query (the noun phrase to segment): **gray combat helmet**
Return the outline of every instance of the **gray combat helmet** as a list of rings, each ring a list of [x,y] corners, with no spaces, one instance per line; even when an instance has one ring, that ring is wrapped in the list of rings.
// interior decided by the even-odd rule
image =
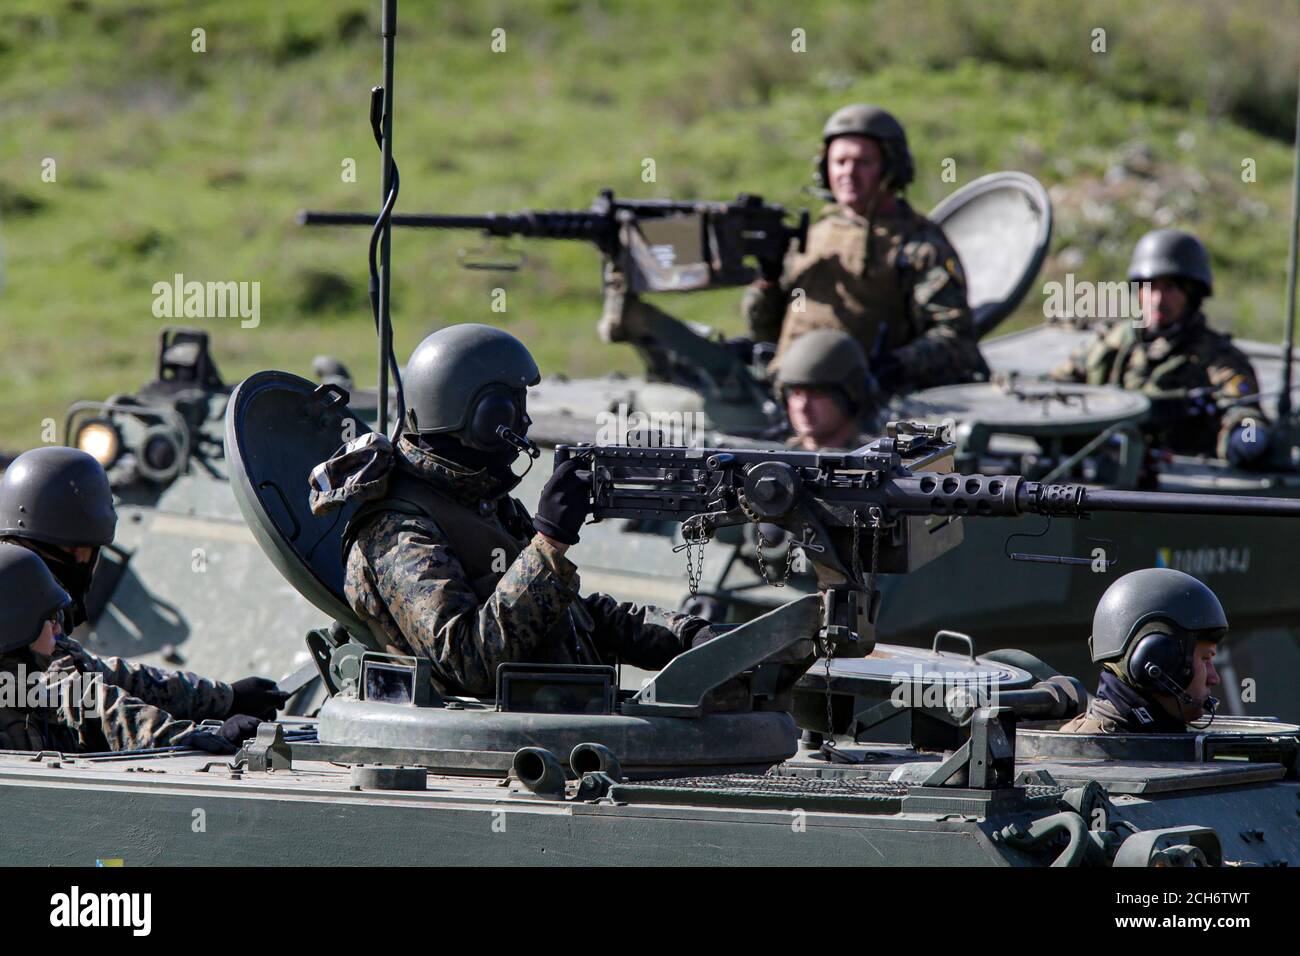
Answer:
[[[1128,277],[1130,281],[1147,281],[1162,277],[1175,277],[1193,281],[1201,286],[1205,297],[1212,295],[1212,276],[1208,253],[1200,241],[1190,233],[1171,229],[1162,229],[1148,232],[1135,245],[1129,268]]]
[[[424,339],[413,352],[402,376],[408,405],[407,422],[410,431],[422,434],[461,433],[471,428],[475,412],[486,392],[498,388],[521,393],[541,380],[538,367],[525,345],[508,332],[482,324],[459,324],[440,329]]]
[[[840,388],[856,412],[862,412],[868,402],[867,381],[869,372],[867,360],[859,343],[850,335],[839,330],[819,329],[799,335],[790,345],[778,363],[775,382],[780,397],[785,400],[786,388],[797,386],[831,388]]]
[[[1168,621],[1184,633],[1205,640],[1220,640],[1226,634],[1228,622],[1220,601],[1210,588],[1194,577],[1183,572],[1166,568],[1148,568],[1128,573],[1117,580],[1104,593],[1095,611],[1089,645],[1093,662],[1122,661],[1129,652],[1132,642],[1146,624],[1157,620]]]
[[[821,186],[826,187],[829,182],[826,167],[827,150],[831,141],[839,136],[854,135],[870,138],[880,143],[885,156],[888,185],[897,192],[903,189],[914,179],[914,165],[903,126],[890,112],[876,105],[859,103],[842,107],[829,117],[822,130],[822,145],[817,164]]]
[[[6,653],[29,645],[39,637],[44,624],[53,614],[71,603],[71,597],[57,582],[44,562],[33,552],[19,545],[0,542],[0,653]]]
[[[0,483],[0,536],[16,537],[65,548],[106,546],[113,541],[117,519],[108,478],[102,466],[90,455],[77,449],[59,446],[47,446],[32,449],[18,456],[6,470]]]

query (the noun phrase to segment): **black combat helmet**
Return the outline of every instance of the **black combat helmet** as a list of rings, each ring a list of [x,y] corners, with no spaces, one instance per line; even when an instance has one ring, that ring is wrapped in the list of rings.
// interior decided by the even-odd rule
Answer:
[[[56,581],[47,566],[34,552],[15,544],[0,542],[0,653],[6,653],[29,645],[40,637],[44,622],[71,603],[71,597]]]
[[[798,386],[840,389],[853,412],[860,414],[868,403],[868,363],[860,344],[850,335],[839,330],[817,329],[805,333],[794,339],[779,360],[775,380],[776,387],[783,402],[788,388]]]
[[[528,423],[524,402],[525,390],[540,381],[539,369],[525,345],[509,333],[484,324],[461,324],[443,328],[426,337],[414,350],[402,376],[407,397],[407,430],[424,436],[450,434],[469,447],[493,452],[506,447],[496,431],[500,425],[522,435]]]
[[[830,116],[822,130],[822,145],[816,163],[819,185],[828,189],[827,154],[830,142],[839,136],[854,135],[873,139],[880,143],[885,160],[887,185],[895,191],[901,191],[914,180],[914,162],[908,145],[904,128],[892,114],[880,107],[870,104],[852,104],[841,108]]]
[[[1219,599],[1207,585],[1187,573],[1167,568],[1147,568],[1125,574],[1106,590],[1096,608],[1089,645],[1093,661],[1110,665],[1121,678],[1135,686],[1163,690],[1160,680],[1152,681],[1147,671],[1151,662],[1178,687],[1185,687],[1192,677],[1192,655],[1196,641],[1223,641],[1229,624]]]
[[[1190,233],[1171,229],[1162,229],[1148,232],[1135,245],[1129,268],[1128,277],[1130,281],[1148,281],[1163,277],[1181,278],[1199,285],[1201,298],[1212,295],[1212,276],[1208,253],[1200,241]]]
[[[117,517],[107,476],[102,466],[90,454],[58,445],[34,448],[18,456],[6,470],[0,482],[0,537],[15,537],[62,548],[106,546],[113,541]]]

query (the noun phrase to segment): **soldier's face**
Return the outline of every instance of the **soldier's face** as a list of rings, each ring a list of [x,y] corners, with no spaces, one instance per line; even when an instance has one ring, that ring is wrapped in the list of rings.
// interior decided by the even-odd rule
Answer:
[[[40,635],[35,642],[30,645],[30,649],[35,653],[49,656],[53,654],[55,637],[59,630],[57,623],[47,620],[44,625]]]
[[[1186,693],[1198,703],[1192,705],[1182,704],[1170,697],[1161,701],[1172,715],[1188,721],[1196,721],[1204,716],[1204,701],[1221,682],[1213,661],[1218,647],[1217,642],[1207,641],[1198,641],[1193,652],[1192,662],[1193,668],[1192,678],[1186,688]]]
[[[1193,676],[1188,688],[1188,694],[1198,700],[1203,700],[1210,695],[1212,689],[1221,683],[1213,659],[1217,651],[1217,643],[1209,641],[1198,641],[1193,654]]]
[[[845,433],[853,430],[854,422],[845,412],[839,400],[831,389],[797,386],[788,388],[786,392],[787,413],[792,429],[805,448],[811,450],[823,447],[841,447],[845,441]]]
[[[830,189],[836,202],[860,214],[865,214],[884,174],[884,159],[882,150],[876,141],[864,137],[848,135],[838,137],[830,142],[827,155],[827,169]]]
[[[1188,297],[1174,279],[1161,277],[1139,285],[1139,300],[1149,328],[1157,331],[1172,325],[1182,318],[1188,304]]]

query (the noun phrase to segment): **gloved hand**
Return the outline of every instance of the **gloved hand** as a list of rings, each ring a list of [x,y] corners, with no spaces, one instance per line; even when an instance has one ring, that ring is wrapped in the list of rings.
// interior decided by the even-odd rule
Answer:
[[[1263,457],[1269,448],[1270,434],[1266,427],[1258,423],[1248,424],[1244,422],[1233,429],[1229,436],[1226,444],[1225,455],[1229,463],[1237,467],[1247,466]]]
[[[270,721],[275,719],[276,712],[284,706],[290,695],[280,690],[274,681],[261,677],[247,677],[233,683],[234,696],[232,704],[227,716],[247,714],[262,720]]]
[[[591,474],[589,463],[583,459],[571,458],[558,465],[542,491],[533,523],[537,531],[564,544],[573,545],[579,541],[579,530],[590,512]]]
[[[245,739],[255,736],[260,721],[256,718],[245,714],[238,714],[229,718],[216,730],[201,730],[184,739],[183,743],[200,750],[214,754],[231,754],[236,753]]]
[[[773,284],[779,283],[784,269],[784,260],[780,258],[765,258],[759,260],[759,270],[761,278]]]

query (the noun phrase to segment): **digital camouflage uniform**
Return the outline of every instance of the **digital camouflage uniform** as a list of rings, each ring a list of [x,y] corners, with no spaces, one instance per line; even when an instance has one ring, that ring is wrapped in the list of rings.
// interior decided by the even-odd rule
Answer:
[[[917,213],[900,198],[895,216],[878,215],[872,223],[838,206],[828,206],[809,231],[805,252],[790,251],[779,284],[756,283],[747,290],[742,306],[755,340],[778,342],[777,363],[792,339],[815,328],[841,329],[855,337],[873,364],[883,350],[891,352],[903,367],[903,390],[974,381],[989,374],[979,350],[966,294],[966,281],[960,260],[939,226]],[[803,290],[802,303],[794,297],[795,290]],[[883,341],[878,341],[882,324],[885,330]]]
[[[485,471],[472,472],[460,468],[402,437],[396,450],[403,467],[461,505],[479,512],[484,536],[498,535],[511,552],[490,575],[471,577],[439,523],[423,515],[381,509],[355,524],[355,540],[347,553],[345,591],[349,603],[378,639],[397,652],[431,659],[435,683],[443,693],[492,697],[497,666],[503,662],[607,664],[615,660],[656,671],[684,649],[705,621],[689,615],[619,602],[603,593],[580,597],[577,567],[534,531],[524,506],[499,490]]]
[[[1051,371],[1049,377],[1056,381],[1114,385],[1144,393],[1155,401],[1149,427],[1158,445],[1180,453],[1225,456],[1226,439],[1235,427],[1250,417],[1262,425],[1266,421],[1260,408],[1252,402],[1219,410],[1199,407],[1185,395],[1186,390],[1210,387],[1223,398],[1256,395],[1261,391],[1249,359],[1231,343],[1231,337],[1210,329],[1201,311],[1184,320],[1175,335],[1142,338],[1132,322],[1120,321],[1078,349],[1070,358]]]
[[[0,705],[0,749],[53,750],[66,753],[114,751],[187,744],[197,734],[211,735],[196,722],[208,719],[224,720],[234,701],[231,686],[186,672],[173,672],[116,658],[98,658],[69,637],[57,637],[53,655],[46,659],[26,648],[0,656],[0,672],[8,674],[18,694],[26,695],[26,687],[18,685],[19,674],[37,674],[39,685],[47,690],[46,706],[28,707],[25,697]],[[98,710],[72,695],[56,693],[57,686],[77,673],[83,674],[82,690],[90,685],[85,678],[98,674],[102,679]]]

